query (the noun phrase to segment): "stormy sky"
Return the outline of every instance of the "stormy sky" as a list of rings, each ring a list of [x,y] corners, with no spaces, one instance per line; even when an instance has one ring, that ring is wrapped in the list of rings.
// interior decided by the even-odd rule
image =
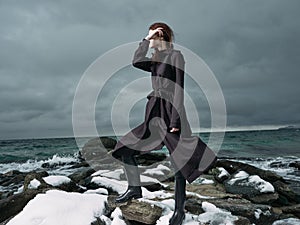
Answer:
[[[147,1],[124,0],[120,1],[78,0],[50,1],[30,1],[0,0],[0,139],[73,136],[72,121],[72,106],[76,88],[84,72],[99,56],[120,45],[140,40],[147,35],[149,25],[158,21],[166,22],[174,30],[176,43],[189,49],[201,57],[213,72],[221,87],[225,98],[228,129],[267,128],[300,124],[299,86],[300,44],[300,2],[296,0],[221,0],[161,1],[157,0]],[[111,107],[116,97],[124,86],[141,77],[146,78],[150,75],[129,65],[114,75],[103,89],[97,101],[95,117],[98,131],[102,134],[111,134]],[[200,124],[203,129],[210,128],[210,109],[202,90],[186,75],[185,90],[194,102],[199,113]],[[150,92],[149,87],[140,86],[128,91],[128,102],[132,94],[141,95],[140,99],[130,111],[129,119],[131,128],[143,121],[146,101],[144,94]],[[190,112],[189,117],[194,131],[198,130],[193,116]],[[122,117],[122,103],[118,110]]]

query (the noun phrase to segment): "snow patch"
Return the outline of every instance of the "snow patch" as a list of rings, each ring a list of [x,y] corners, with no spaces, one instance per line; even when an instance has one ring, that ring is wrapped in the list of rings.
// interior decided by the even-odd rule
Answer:
[[[66,176],[54,175],[49,175],[51,176],[43,177],[43,178],[46,183],[51,185],[54,186],[58,186],[62,184],[71,182],[71,179]]]
[[[38,179],[35,179],[31,180],[28,186],[29,189],[37,189],[40,185],[41,184],[40,181],[36,180]]]
[[[225,168],[221,167],[217,167],[217,169],[221,172],[218,176],[219,179],[220,177],[220,179],[225,176],[227,177],[231,176],[230,175]]]
[[[110,179],[106,177],[96,176],[97,177],[93,177],[91,182],[93,182],[97,184],[113,190],[120,194],[123,194],[127,189],[127,185],[128,187],[127,181],[121,181],[113,179]]]
[[[159,164],[156,168],[148,169],[146,169],[143,173],[143,174],[154,175],[163,175],[166,174],[162,171],[170,171],[170,167],[169,169],[168,167],[161,164]]]
[[[68,224],[77,225],[88,225],[92,222],[95,221],[95,217],[101,216],[105,211],[105,205],[107,201],[107,196],[92,194],[69,193],[67,192],[56,190],[50,190],[43,194],[39,194],[27,204],[21,212],[9,221],[7,225],[35,225],[39,224],[48,225],[64,225]]]

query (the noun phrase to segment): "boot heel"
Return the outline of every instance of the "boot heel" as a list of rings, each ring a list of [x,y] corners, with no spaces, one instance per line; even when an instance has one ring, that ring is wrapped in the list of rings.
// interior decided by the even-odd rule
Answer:
[[[137,196],[133,196],[133,200],[134,199],[142,198],[142,195],[135,195]]]

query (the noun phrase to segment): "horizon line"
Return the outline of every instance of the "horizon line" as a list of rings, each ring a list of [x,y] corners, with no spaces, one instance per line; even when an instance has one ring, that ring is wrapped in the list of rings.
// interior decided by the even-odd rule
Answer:
[[[242,126],[234,126],[226,127],[226,129],[210,128],[201,128],[197,130],[191,128],[192,130],[192,134],[202,133],[219,132],[229,132],[248,131],[273,130],[277,130],[280,128],[289,127],[287,126],[292,126],[294,127],[295,125],[288,124],[286,125],[262,125]],[[76,137],[74,135],[72,136],[56,136],[36,137],[22,137],[10,138],[4,139],[0,138],[1,141],[10,140],[16,140],[37,139],[45,139],[66,138],[74,138]],[[122,134],[107,134],[99,136],[104,136],[102,137],[109,136],[120,136],[125,135],[125,134],[130,131],[126,131]],[[83,136],[79,136],[75,138],[78,138],[87,138],[96,137],[92,135],[85,135]]]

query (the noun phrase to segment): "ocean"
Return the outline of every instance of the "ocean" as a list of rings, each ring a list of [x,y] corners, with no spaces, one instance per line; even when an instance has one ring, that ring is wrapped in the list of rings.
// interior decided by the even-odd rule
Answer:
[[[263,169],[271,170],[293,182],[300,188],[300,173],[298,169],[291,166],[291,162],[300,164],[300,129],[279,129],[277,130],[233,131],[225,132],[224,140],[218,153],[219,158],[229,159],[247,163]],[[87,137],[76,139],[71,137],[68,138],[23,139],[0,140],[0,173],[5,173],[14,170],[18,170],[22,172],[27,172],[40,169],[46,169],[49,174],[65,175],[69,175],[75,170],[70,168],[71,164],[79,161],[79,152],[86,142],[92,138]],[[199,135],[204,142],[208,143],[210,133],[198,133],[192,135]],[[161,151],[167,153],[165,146]],[[210,148],[214,149],[214,142]],[[4,187],[0,186],[0,190]]]

